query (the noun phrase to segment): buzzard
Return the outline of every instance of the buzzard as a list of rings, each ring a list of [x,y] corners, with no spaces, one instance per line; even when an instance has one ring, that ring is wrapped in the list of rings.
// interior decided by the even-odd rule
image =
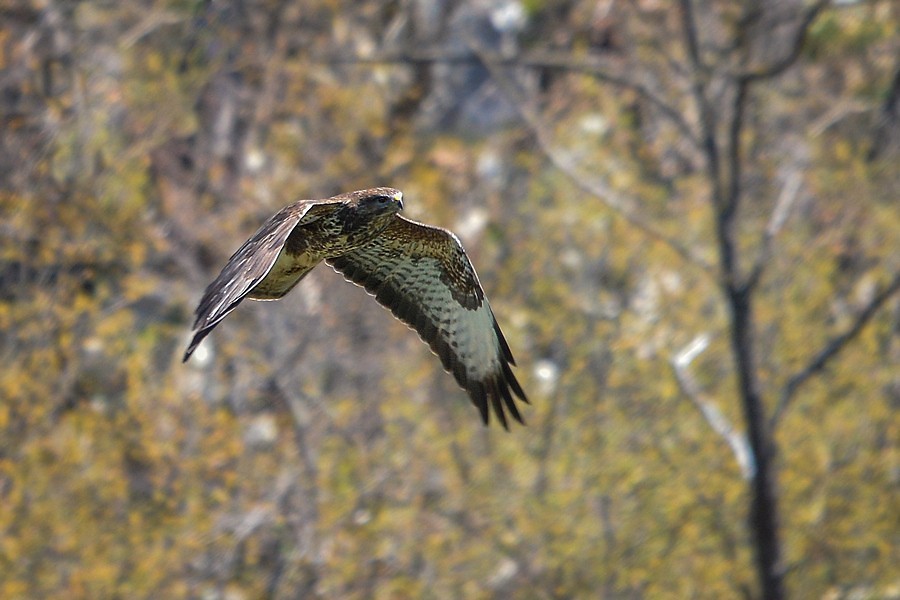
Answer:
[[[515,400],[528,401],[511,368],[515,360],[493,314],[476,273],[458,238],[450,231],[408,220],[397,213],[403,208],[401,191],[384,187],[342,194],[325,200],[299,200],[277,212],[233,254],[216,279],[206,289],[196,310],[193,337],[182,359],[186,362],[201,341],[245,298],[273,301],[284,296],[322,260],[351,282],[363,287],[396,317],[417,332],[476,405],[485,424],[489,423],[489,402],[502,426],[508,430],[507,413],[524,425]]]

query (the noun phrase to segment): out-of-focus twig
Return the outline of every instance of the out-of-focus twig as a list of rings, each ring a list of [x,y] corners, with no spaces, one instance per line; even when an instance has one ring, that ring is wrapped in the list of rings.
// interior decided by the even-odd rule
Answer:
[[[846,330],[830,339],[819,352],[814,355],[805,366],[788,379],[783,389],[777,406],[770,420],[770,428],[774,430],[799,388],[812,376],[821,371],[853,340],[857,337],[868,323],[883,305],[900,290],[900,272],[897,272],[891,281],[866,304]]]
[[[744,285],[746,290],[752,290],[757,284],[761,277],[770,258],[773,241],[783,227],[797,198],[802,180],[800,171],[794,170],[789,173],[773,209],[766,227],[764,231],[756,259]]]
[[[527,103],[516,85],[504,71],[501,64],[494,63],[491,57],[479,49],[476,42],[470,41],[471,48],[489,71],[493,80],[517,110],[519,115],[531,131],[540,148],[553,165],[569,177],[574,184],[597,198],[618,216],[648,236],[662,243],[674,251],[692,265],[699,268],[707,274],[713,277],[715,270],[712,265],[683,244],[667,235],[639,216],[638,212],[630,207],[636,204],[635,199],[626,197],[610,188],[604,181],[598,178],[587,178],[581,171],[573,159],[563,150],[554,147],[552,136],[535,109]]]
[[[688,369],[690,363],[708,347],[709,339],[706,334],[699,334],[670,361],[678,383],[681,389],[714,431],[728,443],[740,468],[742,475],[746,481],[753,477],[755,469],[755,464],[752,453],[745,435],[738,432],[710,399],[705,397],[696,381]]]

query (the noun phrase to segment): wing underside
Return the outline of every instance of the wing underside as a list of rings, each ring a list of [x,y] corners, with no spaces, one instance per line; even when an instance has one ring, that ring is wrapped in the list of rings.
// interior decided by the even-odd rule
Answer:
[[[192,339],[183,357],[183,361],[187,360],[202,340],[266,277],[280,259],[286,240],[297,225],[315,203],[307,201],[301,201],[285,208],[270,219],[232,255],[216,279],[207,287],[197,308]],[[298,269],[296,280],[301,279],[315,264],[303,270]],[[260,294],[259,299],[273,299],[279,296]],[[296,284],[296,281],[286,287],[284,293]]]
[[[498,325],[472,266],[456,237],[447,231],[413,222],[398,216],[378,239],[359,249],[325,261],[348,280],[363,287],[400,320],[415,330],[440,359],[443,366],[468,393],[486,424],[489,420],[488,403],[504,428],[508,427],[506,412],[519,422],[524,423],[514,397],[529,402],[510,368],[515,363],[507,343]]]

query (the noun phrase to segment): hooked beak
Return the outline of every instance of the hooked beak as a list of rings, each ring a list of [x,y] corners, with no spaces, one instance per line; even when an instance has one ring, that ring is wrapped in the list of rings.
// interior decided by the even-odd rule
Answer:
[[[403,209],[402,194],[402,192],[398,191],[393,197],[396,201],[401,211]]]

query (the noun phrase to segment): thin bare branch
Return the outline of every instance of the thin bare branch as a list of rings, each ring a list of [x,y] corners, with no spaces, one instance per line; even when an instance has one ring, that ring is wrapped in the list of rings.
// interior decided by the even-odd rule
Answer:
[[[147,36],[162,27],[183,23],[186,19],[184,16],[173,12],[159,11],[154,10],[147,13],[145,17],[123,34],[121,41],[122,46],[126,49],[130,48]]]
[[[867,160],[871,161],[877,159],[887,145],[891,136],[891,131],[900,119],[900,59],[898,59],[893,78],[879,114],[878,123],[874,132],[872,145],[867,154]]]
[[[681,14],[683,32],[685,36],[685,43],[688,56],[696,72],[705,73],[707,70],[704,65],[700,53],[699,42],[696,23],[693,12],[692,0],[680,0]]]
[[[493,63],[490,56],[482,53],[475,43],[470,40],[473,52],[478,56],[491,74],[493,80],[516,109],[525,123],[530,129],[541,149],[553,165],[569,177],[575,185],[597,198],[618,216],[651,238],[661,242],[679,255],[688,263],[700,269],[713,278],[716,272],[711,264],[682,244],[667,235],[639,216],[631,207],[638,203],[632,198],[628,198],[613,190],[602,179],[594,178],[589,180],[581,171],[574,160],[563,151],[553,147],[552,136],[535,109],[527,104],[514,82],[503,72],[502,65]]]
[[[709,83],[709,70],[702,60],[696,22],[693,12],[692,0],[679,0],[683,36],[687,54],[691,67],[691,89],[700,125],[700,146],[705,156],[708,174],[712,188],[712,196],[715,206],[720,209],[725,205],[724,188],[721,171],[721,159],[719,145],[716,134],[717,124],[717,115],[707,96]]]
[[[742,159],[741,150],[741,135],[744,123],[744,116],[750,84],[740,79],[737,83],[732,108],[731,120],[729,124],[728,143],[728,174],[729,188],[725,203],[724,210],[733,213],[737,211],[741,196]]]
[[[726,441],[733,453],[745,480],[749,480],[754,476],[755,468],[752,451],[748,443],[746,436],[736,430],[711,400],[704,397],[699,385],[688,370],[690,363],[709,346],[709,338],[705,333],[697,336],[674,357],[670,362],[681,390],[698,410],[713,430]]]
[[[781,230],[797,198],[802,180],[801,173],[797,170],[788,173],[787,179],[767,225],[765,232],[766,238],[771,239],[775,237]]]
[[[763,235],[757,257],[744,285],[746,291],[752,291],[758,283],[763,273],[771,255],[771,250],[773,241],[783,227],[798,195],[802,179],[801,172],[797,170],[791,170],[788,175],[773,209]]]
[[[791,47],[784,56],[768,65],[756,69],[743,72],[738,75],[738,80],[749,82],[772,78],[781,74],[795,63],[803,49],[811,25],[823,10],[831,4],[831,0],[816,0],[805,12],[799,24]]]
[[[771,428],[774,430],[800,387],[815,374],[825,369],[830,362],[859,335],[872,318],[885,303],[900,290],[900,272],[897,272],[892,279],[879,293],[875,294],[869,302],[859,313],[847,329],[827,342],[824,346],[804,367],[789,378],[782,391],[777,407],[770,420]]]
[[[549,51],[528,53],[516,56],[507,56],[496,52],[480,49],[477,54],[470,52],[452,53],[440,48],[434,48],[364,56],[341,56],[318,58],[319,62],[330,64],[400,64],[414,65],[429,64],[457,64],[464,65],[489,62],[498,67],[548,69],[588,75],[621,89],[631,91],[658,111],[676,127],[681,135],[697,148],[700,148],[699,138],[692,126],[677,109],[647,84],[635,80],[630,76],[613,72],[606,61],[597,56],[575,57],[567,53]]]

